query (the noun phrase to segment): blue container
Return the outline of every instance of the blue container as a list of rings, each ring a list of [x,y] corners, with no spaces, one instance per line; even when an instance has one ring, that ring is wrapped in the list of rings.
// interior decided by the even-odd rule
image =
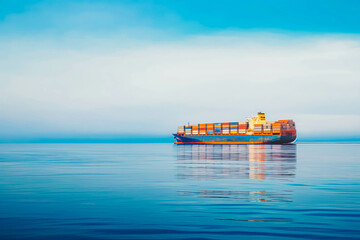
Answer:
[[[209,130],[208,129],[207,134],[213,134],[213,130]]]
[[[221,129],[215,129],[215,134],[221,134]]]

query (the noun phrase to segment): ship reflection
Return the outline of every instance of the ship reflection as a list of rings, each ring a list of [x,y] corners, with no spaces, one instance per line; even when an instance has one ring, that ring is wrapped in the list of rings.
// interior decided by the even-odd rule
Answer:
[[[200,180],[204,179],[271,179],[288,180],[294,178],[296,173],[296,145],[177,145],[177,175],[179,179],[196,179]]]
[[[233,191],[211,190],[202,190],[200,191],[178,191],[178,194],[182,196],[194,196],[202,198],[223,199],[227,199],[244,200],[250,202],[292,202],[292,191],[288,190],[274,191],[268,191],[264,190],[258,191]]]
[[[177,145],[177,175],[178,179],[195,180],[222,179],[245,179],[248,181],[254,181],[254,184],[240,186],[241,182],[237,181],[233,184],[227,180],[227,190],[206,189],[191,191],[178,191],[179,195],[184,196],[223,200],[232,200],[251,202],[292,202],[292,191],[281,189],[267,188],[261,185],[261,180],[290,180],[294,178],[296,173],[296,145]],[[239,192],[239,187],[243,189]]]

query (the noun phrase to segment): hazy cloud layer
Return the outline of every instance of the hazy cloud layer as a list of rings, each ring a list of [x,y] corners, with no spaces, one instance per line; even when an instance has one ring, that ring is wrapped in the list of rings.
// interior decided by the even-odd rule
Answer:
[[[180,41],[162,42],[150,42],[136,46],[123,47],[113,39],[104,46],[63,46],[20,41],[9,43],[4,41],[1,46],[2,57],[0,61],[0,111],[1,120],[0,133],[4,135],[79,134],[115,134],[130,133],[165,134],[173,132],[177,125],[187,123],[229,121],[242,121],[246,117],[260,111],[265,111],[270,119],[293,118],[297,123],[300,134],[307,135],[353,135],[360,134],[358,126],[360,119],[360,40],[355,36],[316,36],[298,37],[260,33],[245,34],[237,33],[220,33],[215,35],[197,36]]]
[[[168,134],[175,131],[176,125],[203,122],[241,121],[260,110],[266,112],[271,120],[291,118],[296,121],[300,136],[359,136],[360,110],[360,35],[289,33],[275,34],[270,31],[208,30],[204,21],[185,21],[181,16],[158,5],[149,5],[143,1],[137,4],[108,2],[67,1],[59,3],[50,1],[40,2],[10,14],[0,14],[0,134],[1,138],[16,137],[75,135]]]

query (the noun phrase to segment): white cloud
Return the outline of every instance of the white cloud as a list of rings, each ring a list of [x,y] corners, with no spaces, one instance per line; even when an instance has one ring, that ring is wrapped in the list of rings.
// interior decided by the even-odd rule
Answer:
[[[293,36],[259,33],[246,34],[232,33],[221,33],[217,35],[194,37],[182,41],[164,42],[149,42],[145,44],[131,46],[117,43],[116,39],[98,41],[96,47],[86,46],[76,47],[27,42],[1,42],[0,46],[2,55],[0,64],[0,134],[91,133],[130,133],[165,134],[174,131],[177,125],[189,122],[242,121],[246,117],[259,111],[265,111],[272,120],[283,118],[292,118],[297,122],[299,132],[306,135],[327,134],[337,133],[351,135],[360,133],[358,126],[360,118],[360,39],[356,36]]]

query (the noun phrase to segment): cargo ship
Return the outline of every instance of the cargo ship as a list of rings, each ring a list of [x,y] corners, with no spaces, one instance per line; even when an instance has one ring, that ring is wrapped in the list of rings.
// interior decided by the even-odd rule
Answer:
[[[175,144],[282,144],[293,143],[297,139],[295,124],[294,120],[289,120],[267,121],[264,113],[260,112],[256,116],[246,119],[246,122],[234,122],[212,123],[204,123],[195,125],[179,126],[177,129],[177,133],[173,134],[176,141]]]

